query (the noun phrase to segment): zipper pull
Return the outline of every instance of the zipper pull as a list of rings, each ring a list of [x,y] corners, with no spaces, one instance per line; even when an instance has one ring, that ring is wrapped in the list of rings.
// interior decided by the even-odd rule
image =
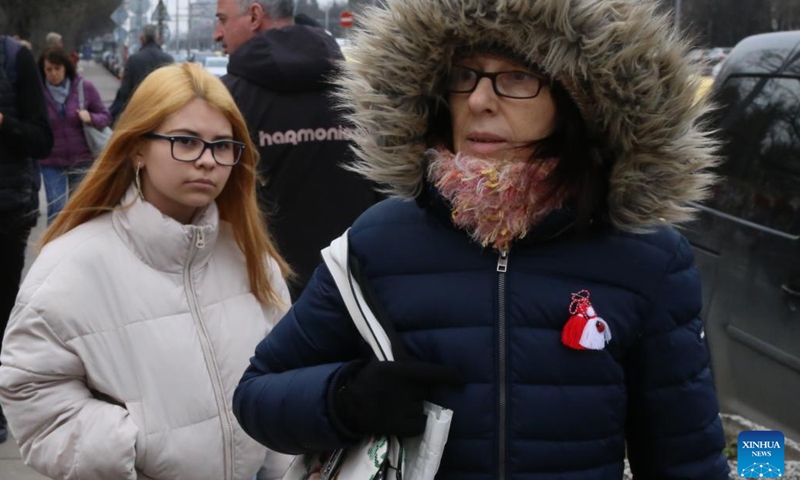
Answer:
[[[497,272],[504,273],[507,271],[508,265],[508,256],[509,254],[508,250],[501,250],[497,265]]]
[[[196,241],[196,244],[197,248],[201,249],[205,247],[205,237],[204,230],[200,229],[198,229],[197,233],[198,233]]]

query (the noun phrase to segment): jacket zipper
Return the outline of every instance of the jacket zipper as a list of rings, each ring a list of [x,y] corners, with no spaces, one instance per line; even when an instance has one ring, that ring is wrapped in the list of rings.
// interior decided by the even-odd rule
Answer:
[[[506,341],[506,310],[505,306],[506,288],[506,274],[508,267],[508,262],[509,250],[501,250],[496,269],[498,273],[499,324],[498,344],[499,342],[499,433],[498,454],[499,458],[498,473],[498,480],[505,480],[506,438],[506,411],[507,407],[506,390],[506,366],[507,362]]]
[[[188,260],[184,269],[184,284],[189,302],[190,311],[200,331],[199,339],[203,350],[204,358],[210,377],[220,417],[223,440],[223,454],[224,480],[233,480],[233,450],[232,425],[226,405],[223,385],[208,332],[202,318],[198,300],[191,274],[193,261],[199,249],[206,248],[205,235],[203,229],[196,229]]]

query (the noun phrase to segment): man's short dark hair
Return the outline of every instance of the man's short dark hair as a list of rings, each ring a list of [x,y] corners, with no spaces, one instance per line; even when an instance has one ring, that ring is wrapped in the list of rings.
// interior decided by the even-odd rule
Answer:
[[[151,24],[146,24],[148,25],[143,26],[141,33],[145,44],[150,43],[155,43],[157,40],[157,29],[155,25]]]

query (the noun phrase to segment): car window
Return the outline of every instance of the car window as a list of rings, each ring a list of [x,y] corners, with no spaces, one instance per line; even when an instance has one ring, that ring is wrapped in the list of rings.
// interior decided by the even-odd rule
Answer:
[[[198,52],[194,52],[193,57],[193,61],[202,64],[200,65],[205,65],[205,60],[208,58],[213,57],[213,53],[199,51]]]
[[[714,198],[705,204],[710,207],[746,220],[793,235],[800,235],[800,77],[735,76],[727,79],[717,93],[716,99],[722,108],[716,115],[724,160],[718,170],[723,180],[715,188]]]

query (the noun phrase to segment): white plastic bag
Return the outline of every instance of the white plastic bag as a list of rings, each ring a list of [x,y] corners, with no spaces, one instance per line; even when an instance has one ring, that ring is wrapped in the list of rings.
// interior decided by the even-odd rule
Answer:
[[[333,452],[298,455],[281,480],[386,480],[395,478],[405,480],[433,480],[438,470],[454,412],[424,401],[424,412],[428,417],[423,435],[413,438],[378,437],[366,438],[354,446]],[[377,358],[382,361],[394,361],[390,340],[383,327],[365,301],[360,287],[349,269],[347,231],[342,236],[334,240],[321,254],[331,273],[354,323],[364,339],[369,344]]]

